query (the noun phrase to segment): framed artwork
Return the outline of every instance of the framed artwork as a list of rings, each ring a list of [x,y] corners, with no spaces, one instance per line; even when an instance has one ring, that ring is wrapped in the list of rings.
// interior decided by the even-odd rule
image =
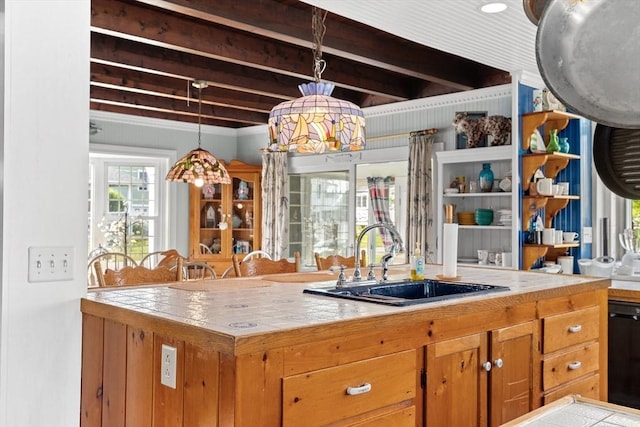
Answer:
[[[475,111],[473,112],[456,112],[454,123],[456,142],[456,149],[464,149],[468,148],[468,136],[469,134],[477,131],[475,124],[478,119],[485,118],[487,117],[487,111]],[[483,133],[475,147],[488,147],[488,138],[486,134]]]

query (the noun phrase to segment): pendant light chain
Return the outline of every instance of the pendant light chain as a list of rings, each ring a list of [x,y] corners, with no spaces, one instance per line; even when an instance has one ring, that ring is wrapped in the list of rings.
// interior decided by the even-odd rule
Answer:
[[[325,20],[327,15],[327,11],[323,11],[314,6],[312,17],[312,25],[313,41],[312,50],[314,58],[313,70],[315,83],[317,83],[321,80],[321,75],[326,66],[326,62],[322,58],[322,44],[324,35],[326,31]]]
[[[198,148],[201,148],[201,118],[202,112],[201,114],[202,100],[202,89],[208,87],[208,82],[205,80],[196,80],[191,84],[198,89]]]
[[[201,148],[201,116],[202,96],[202,86],[199,85],[198,88],[198,148]]]

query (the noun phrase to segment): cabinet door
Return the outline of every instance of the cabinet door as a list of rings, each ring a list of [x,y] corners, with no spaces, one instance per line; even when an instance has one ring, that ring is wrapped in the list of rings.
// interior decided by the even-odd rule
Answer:
[[[487,422],[487,373],[481,365],[487,361],[487,333],[481,333],[433,344],[426,347],[426,360],[427,382],[425,398],[427,426],[485,426]]]
[[[238,161],[231,161],[226,167],[231,179],[231,184],[205,186],[201,189],[194,186],[190,187],[190,258],[213,263],[222,270],[230,264],[231,256],[236,253],[241,255],[261,248],[261,235],[260,231],[261,217],[261,166],[248,165]]]
[[[257,174],[251,173],[238,173],[232,176],[232,182],[230,198],[231,202],[225,209],[227,214],[227,220],[230,231],[230,239],[226,242],[229,246],[227,247],[229,256],[234,253],[237,254],[246,254],[255,249],[260,249],[260,241],[257,241],[255,231],[256,219],[260,221],[260,215],[258,202],[260,195],[255,193],[260,191],[260,187]]]
[[[200,188],[190,184],[190,257],[197,258],[203,255],[221,255],[222,247],[223,231],[219,225],[223,220],[224,204],[226,189],[227,185],[215,184],[210,185],[206,185]]]
[[[498,426],[532,410],[532,387],[534,340],[535,322],[528,322],[492,331],[491,336],[491,361],[493,365],[490,376],[490,405],[491,409],[490,420],[490,426]]]

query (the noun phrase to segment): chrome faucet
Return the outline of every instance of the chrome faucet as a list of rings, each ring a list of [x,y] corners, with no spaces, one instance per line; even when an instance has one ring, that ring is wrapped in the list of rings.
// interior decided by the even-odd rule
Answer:
[[[375,223],[364,228],[358,235],[356,240],[355,263],[355,267],[353,275],[353,281],[356,282],[362,279],[360,267],[360,248],[362,239],[367,232],[375,228],[382,228],[386,229],[391,233],[393,241],[393,245],[390,252],[383,257],[383,280],[386,280],[386,268],[390,260],[394,257],[397,252],[404,252],[404,245],[401,236],[392,224],[388,223]]]

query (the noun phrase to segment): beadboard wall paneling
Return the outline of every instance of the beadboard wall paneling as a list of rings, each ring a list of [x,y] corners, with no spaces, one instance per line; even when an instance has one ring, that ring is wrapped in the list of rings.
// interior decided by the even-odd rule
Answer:
[[[456,112],[465,111],[485,111],[490,115],[500,115],[511,117],[512,108],[511,103],[512,90],[511,85],[502,85],[493,87],[391,104],[383,106],[364,108],[366,122],[367,150],[383,149],[408,146],[409,132],[437,127],[439,131],[435,138],[435,142],[444,142],[446,150],[455,149],[455,135],[452,124]],[[237,131],[238,159],[250,163],[255,163],[261,159],[260,149],[266,147],[268,142],[267,125],[241,129]]]

